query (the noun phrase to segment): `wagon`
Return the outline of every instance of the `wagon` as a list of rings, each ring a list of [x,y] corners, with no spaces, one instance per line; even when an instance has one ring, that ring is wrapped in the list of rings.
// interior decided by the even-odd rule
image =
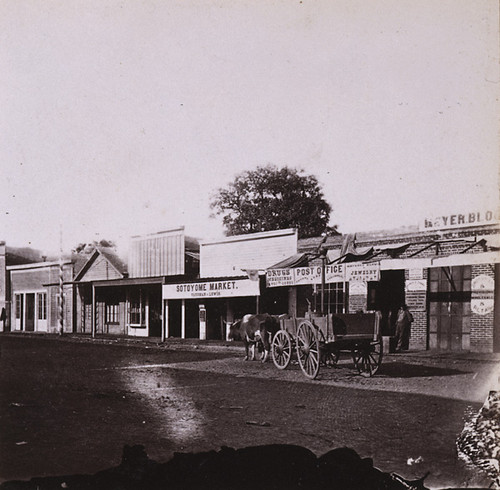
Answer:
[[[287,368],[291,361],[293,353],[295,353],[300,367],[304,375],[312,380],[318,376],[321,365],[336,364],[341,353],[346,352],[351,354],[355,367],[362,376],[371,377],[378,371],[382,361],[382,341],[379,322],[379,315],[375,313],[353,313],[351,314],[331,314],[320,316],[308,315],[304,318],[282,318],[280,329],[273,338],[271,346],[272,359],[276,367],[282,370]]]

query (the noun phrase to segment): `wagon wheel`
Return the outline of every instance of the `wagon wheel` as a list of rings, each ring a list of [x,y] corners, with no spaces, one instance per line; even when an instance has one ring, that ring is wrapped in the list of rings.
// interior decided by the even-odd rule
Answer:
[[[286,330],[279,330],[275,335],[272,342],[271,348],[272,358],[275,365],[278,369],[282,370],[287,368],[290,362],[292,353],[292,342],[291,338],[289,334]]]
[[[365,377],[372,377],[378,370],[382,361],[382,341],[372,341],[372,342],[360,345],[352,353],[354,363],[360,374]]]
[[[309,321],[303,321],[299,326],[297,333],[297,357],[301,368],[306,377],[311,379],[315,379],[319,373],[320,363],[320,353],[319,342],[316,330]]]

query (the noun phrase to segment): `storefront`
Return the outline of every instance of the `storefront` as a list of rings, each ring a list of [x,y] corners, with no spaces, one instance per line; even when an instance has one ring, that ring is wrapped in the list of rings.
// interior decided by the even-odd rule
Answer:
[[[98,335],[123,335],[135,337],[162,337],[164,329],[164,321],[162,303],[162,286],[166,281],[179,280],[196,276],[199,269],[198,245],[195,239],[185,236],[183,227],[158,233],[133,237],[130,244],[128,263],[124,263],[113,250],[96,249],[89,258],[75,278],[74,284],[77,292],[77,332]],[[175,317],[179,309],[172,306],[170,324],[177,324]]]
[[[71,282],[73,274],[73,261],[64,261],[62,262],[44,262],[13,266],[8,266],[7,270],[10,276],[10,288],[12,309],[10,323],[12,331],[58,333],[62,326],[63,332],[73,332],[73,307],[74,303],[73,290]]]
[[[201,241],[200,246],[200,276],[197,280],[165,281],[162,297],[164,302],[165,314],[164,337],[198,338],[205,339],[225,339],[228,326],[236,319],[240,319],[246,314],[262,312],[281,313],[282,303],[288,299],[272,290],[266,295],[265,270],[271,265],[297,252],[297,229],[292,229],[280,230],[228,237],[213,241]]]
[[[164,327],[164,338],[172,337],[210,339],[211,340],[220,340],[226,338],[227,326],[236,318],[240,318],[243,314],[256,312],[258,301],[260,295],[259,280],[236,278],[224,278],[217,280],[209,280],[186,283],[163,284],[162,293],[166,321]]]
[[[384,336],[394,336],[396,312],[400,305],[407,304],[414,318],[411,329],[410,349],[468,350],[478,352],[500,352],[500,253],[500,230],[498,224],[489,222],[473,226],[461,215],[437,220],[426,220],[426,228],[408,227],[401,232],[370,234],[358,234],[351,244],[346,244],[346,237],[333,237],[324,244],[324,266],[323,269],[316,248],[322,238],[299,241],[299,251],[310,256],[318,264],[314,267],[291,269],[287,271],[268,270],[268,282],[276,287],[290,287],[290,297],[297,298],[292,313],[302,317],[306,307],[321,312],[321,296],[324,302],[324,312],[380,311],[382,315],[382,331]],[[335,282],[331,268],[335,263],[342,271]],[[470,213],[472,220],[481,216],[490,217],[491,213]],[[336,303],[331,301],[332,289],[339,292],[333,294],[342,299]],[[436,226],[445,224],[454,227],[436,230]],[[324,289],[320,276],[324,270]],[[309,296],[300,291],[311,291]],[[299,301],[305,297],[306,303]]]

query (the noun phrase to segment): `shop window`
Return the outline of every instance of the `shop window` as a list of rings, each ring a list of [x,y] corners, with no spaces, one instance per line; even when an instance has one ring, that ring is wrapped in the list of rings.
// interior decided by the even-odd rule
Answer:
[[[22,300],[22,295],[16,294],[15,297],[15,311],[16,319],[20,319],[21,318]]]
[[[324,297],[324,313],[344,313],[347,295],[345,288],[345,283],[329,283],[325,284]],[[315,311],[321,311],[321,285],[315,286]]]
[[[142,291],[132,293],[130,300],[130,325],[136,325],[145,326],[146,322],[145,307],[145,301],[142,295]]]
[[[452,267],[447,267],[431,268],[429,274],[430,292],[431,294],[436,293],[456,295],[458,293],[470,293],[471,289],[471,266],[454,266]]]
[[[38,317],[37,315],[38,320],[46,320],[47,318],[47,294],[45,293],[37,293]]]
[[[119,322],[119,304],[117,303],[115,304],[106,304],[106,323],[109,324],[118,324]]]

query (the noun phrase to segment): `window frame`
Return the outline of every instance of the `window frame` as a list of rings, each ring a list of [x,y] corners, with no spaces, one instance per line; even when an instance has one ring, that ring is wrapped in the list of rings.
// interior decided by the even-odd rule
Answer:
[[[145,297],[142,292],[142,289],[137,292],[131,292],[129,299],[129,326],[136,328],[147,328],[146,319],[146,304]],[[138,322],[135,320],[139,320]]]
[[[16,320],[21,320],[22,310],[23,294],[15,294],[15,316]]]
[[[119,302],[117,303],[106,303],[105,306],[105,323],[108,324],[119,324],[120,322],[120,304]]]
[[[45,292],[39,292],[38,291],[36,300],[37,302],[37,320],[43,321],[47,320],[47,293]]]

